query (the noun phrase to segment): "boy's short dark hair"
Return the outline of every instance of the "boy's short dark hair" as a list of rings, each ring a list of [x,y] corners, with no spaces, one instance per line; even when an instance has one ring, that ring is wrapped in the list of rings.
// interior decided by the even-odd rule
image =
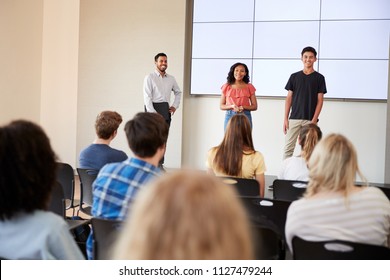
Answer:
[[[134,118],[126,123],[125,130],[129,146],[132,152],[137,156],[143,158],[150,157],[154,156],[159,148],[165,145],[167,141],[169,128],[165,120],[161,115],[157,113],[145,112],[141,112],[136,114]]]
[[[56,156],[51,147],[49,139],[41,127],[32,122],[23,120],[16,120],[7,125],[0,127],[0,166],[2,174],[0,178],[0,220],[10,219],[20,212],[30,213],[36,210],[46,210],[49,204],[51,194],[56,178]]]
[[[155,58],[155,62],[157,62],[157,61],[160,56],[166,57],[168,56],[164,53],[157,53],[159,54],[155,55],[154,60]]]
[[[312,47],[309,46],[304,48],[303,49],[301,53],[301,55],[302,57],[305,52],[309,52],[313,53],[316,58],[317,54],[316,50]]]

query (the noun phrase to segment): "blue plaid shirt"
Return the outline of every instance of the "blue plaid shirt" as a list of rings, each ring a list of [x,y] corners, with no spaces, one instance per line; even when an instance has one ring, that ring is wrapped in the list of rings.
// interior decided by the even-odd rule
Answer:
[[[160,173],[160,169],[142,160],[134,158],[130,158],[122,162],[107,164],[102,168],[93,184],[93,195],[92,216],[106,219],[123,220],[125,219],[129,209],[137,193],[150,179],[158,177]],[[87,241],[87,251],[88,259],[93,259],[93,243],[92,230]]]

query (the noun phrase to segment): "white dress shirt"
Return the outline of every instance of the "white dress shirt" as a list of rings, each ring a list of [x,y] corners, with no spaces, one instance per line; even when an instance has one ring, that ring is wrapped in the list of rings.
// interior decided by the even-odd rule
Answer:
[[[174,96],[174,100],[171,106],[178,110],[182,93],[175,79],[172,75],[165,73],[165,75],[161,75],[159,71],[156,70],[152,73],[151,73],[145,77],[143,86],[144,102],[147,112],[157,112],[154,108],[152,103],[167,102],[170,104],[171,93],[173,90]]]

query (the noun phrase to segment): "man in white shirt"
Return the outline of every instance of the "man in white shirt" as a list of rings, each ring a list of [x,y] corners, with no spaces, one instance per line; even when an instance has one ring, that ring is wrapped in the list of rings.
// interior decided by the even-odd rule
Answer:
[[[143,88],[145,111],[158,113],[163,116],[169,127],[171,122],[171,117],[179,107],[181,97],[182,93],[174,77],[166,73],[168,66],[167,55],[164,53],[159,53],[154,57],[156,67],[155,71],[146,76],[144,80]],[[172,104],[170,104],[171,96],[172,91],[174,94],[174,100]],[[164,157],[160,162],[160,166],[163,170]]]

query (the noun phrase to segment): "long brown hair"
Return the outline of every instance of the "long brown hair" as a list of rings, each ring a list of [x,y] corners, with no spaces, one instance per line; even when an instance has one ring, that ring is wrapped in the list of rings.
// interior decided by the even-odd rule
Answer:
[[[220,145],[214,148],[216,150],[216,154],[214,159],[214,163],[217,169],[221,171],[225,174],[231,176],[241,176],[242,163],[243,151],[245,149],[250,153],[255,151],[252,137],[251,126],[248,118],[243,114],[235,114],[229,121],[225,133],[224,137]]]

